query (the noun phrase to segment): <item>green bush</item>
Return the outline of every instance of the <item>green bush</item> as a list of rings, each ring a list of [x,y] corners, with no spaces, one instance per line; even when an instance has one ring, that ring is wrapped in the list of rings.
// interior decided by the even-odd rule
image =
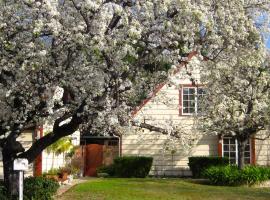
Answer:
[[[114,176],[115,175],[115,171],[113,163],[112,165],[104,166],[100,166],[102,167],[97,168],[97,173],[105,173],[109,175],[110,176]]]
[[[270,179],[270,168],[254,166],[246,166],[244,169],[240,170],[236,166],[232,165],[227,165],[229,166],[213,166],[206,169],[205,169],[203,173],[205,177],[209,179],[211,184],[218,185],[244,185],[242,184],[251,185],[256,184]]]
[[[114,172],[114,175],[118,177],[127,177],[125,178],[134,177],[143,178],[147,176],[150,170],[152,165],[153,159],[152,157],[139,157],[131,156],[127,156],[125,157],[119,157],[115,159],[114,160],[113,168]]]
[[[265,167],[251,166],[247,166],[242,170],[241,171],[241,179],[243,184],[246,184],[251,185],[265,181],[270,179],[270,168]]]
[[[240,175],[241,177],[240,172],[237,167],[238,166],[228,165],[226,166],[212,166],[208,168],[203,171],[203,176],[209,179],[211,184],[218,185],[237,185],[241,184]]]
[[[29,200],[50,200],[54,199],[52,197],[56,192],[59,187],[59,183],[54,180],[42,177],[29,177],[24,179],[24,199]]]
[[[204,170],[205,169],[210,167],[211,166],[224,166],[229,164],[229,159],[225,157],[214,157],[208,156],[210,157],[203,156],[199,156],[197,157],[189,157],[189,161],[188,166],[189,164],[190,169],[192,172],[194,178],[198,178],[202,177],[202,173]]]

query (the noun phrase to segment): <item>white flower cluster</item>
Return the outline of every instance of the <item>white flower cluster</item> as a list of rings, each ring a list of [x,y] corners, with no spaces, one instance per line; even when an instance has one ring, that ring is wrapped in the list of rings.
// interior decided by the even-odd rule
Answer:
[[[22,129],[47,117],[55,116],[59,119],[70,117],[79,118],[78,122],[85,131],[99,132],[103,130],[109,132],[119,124],[127,121],[129,103],[135,88],[139,88],[144,79],[140,80],[140,75],[145,75],[139,70],[146,65],[158,62],[176,64],[181,56],[191,51],[196,50],[211,58],[221,58],[220,52],[228,50],[236,52],[240,48],[254,48],[262,45],[260,35],[252,19],[252,12],[245,12],[251,8],[258,10],[266,8],[266,4],[254,4],[248,0],[215,1],[205,0],[201,1],[179,0],[142,0],[138,1],[128,0],[114,0],[110,1],[98,0],[80,0],[58,1],[54,0],[40,1],[17,1],[0,1],[0,111],[0,135],[4,135],[8,132],[15,133],[14,139],[19,135]],[[265,108],[261,104],[256,106],[260,109]],[[64,116],[59,118],[59,112]]]
[[[206,63],[202,72],[202,79],[206,80],[207,93],[204,100],[205,115],[201,116],[198,121],[201,128],[205,131],[212,132],[218,134],[229,134],[237,136],[235,137],[249,138],[255,134],[259,134],[261,130],[269,131],[270,117],[270,103],[269,99],[270,93],[270,87],[269,55],[262,49],[256,49],[252,50],[248,49],[240,49],[236,55],[232,55],[228,61],[221,61],[213,63],[209,62]]]

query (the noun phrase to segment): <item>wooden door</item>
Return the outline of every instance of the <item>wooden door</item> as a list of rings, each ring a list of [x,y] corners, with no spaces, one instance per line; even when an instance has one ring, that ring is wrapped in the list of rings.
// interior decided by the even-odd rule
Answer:
[[[103,145],[95,144],[89,144],[85,146],[85,155],[84,176],[97,176],[97,174],[96,169],[101,166],[102,166],[103,158]]]

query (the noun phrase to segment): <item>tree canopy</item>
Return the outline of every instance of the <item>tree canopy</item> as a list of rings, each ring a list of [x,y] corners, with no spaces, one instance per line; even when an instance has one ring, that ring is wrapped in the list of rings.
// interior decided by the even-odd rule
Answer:
[[[0,146],[3,152],[4,164],[11,163],[15,157],[23,157],[32,162],[41,151],[60,138],[71,134],[78,129],[85,131],[98,132],[101,128],[103,132],[111,132],[117,125],[127,121],[131,98],[145,82],[145,71],[156,74],[152,78],[160,77],[170,64],[177,64],[189,52],[195,50],[214,61],[229,53],[233,55],[242,48],[254,50],[263,46],[259,28],[263,28],[267,17],[263,17],[259,25],[255,23],[262,12],[268,12],[269,6],[269,1],[235,0],[219,1],[205,0],[201,1],[193,0],[162,0],[158,1],[150,0],[52,0],[2,0],[0,8],[0,134]],[[34,142],[31,148],[24,152],[16,138],[26,129],[47,119],[51,119],[53,126],[52,132]]]

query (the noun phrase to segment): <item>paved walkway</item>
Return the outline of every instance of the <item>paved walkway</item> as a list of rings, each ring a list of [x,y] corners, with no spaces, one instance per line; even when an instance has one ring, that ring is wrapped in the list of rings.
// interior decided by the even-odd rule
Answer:
[[[81,178],[75,179],[69,184],[67,184],[61,185],[57,191],[56,195],[55,196],[56,198],[66,192],[74,186],[81,183],[85,182],[92,179],[96,179],[95,178],[87,177],[83,177]]]

